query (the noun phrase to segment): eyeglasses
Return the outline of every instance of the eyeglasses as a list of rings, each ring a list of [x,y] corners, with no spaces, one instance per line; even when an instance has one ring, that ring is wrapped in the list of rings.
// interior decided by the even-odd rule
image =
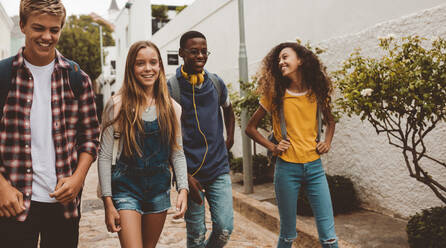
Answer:
[[[197,56],[201,53],[204,56],[208,56],[212,53],[206,49],[199,50],[197,49],[190,49],[192,50],[187,49],[183,49],[183,50],[192,55],[196,57]]]

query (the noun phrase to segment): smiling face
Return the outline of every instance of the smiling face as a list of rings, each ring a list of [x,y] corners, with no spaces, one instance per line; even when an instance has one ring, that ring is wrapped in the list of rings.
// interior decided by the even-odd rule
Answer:
[[[302,60],[298,57],[296,53],[292,48],[288,47],[285,48],[280,51],[279,55],[278,62],[279,69],[284,77],[290,77],[292,74],[297,72],[299,67],[302,65]]]
[[[20,22],[20,27],[22,32],[25,36],[25,44],[24,57],[32,64],[38,66],[43,66],[49,64],[55,57],[55,52],[56,46],[59,40],[63,23],[63,17],[61,16],[51,15],[43,13],[34,13],[29,15],[26,23]]]
[[[154,48],[150,47],[146,47],[140,49],[137,54],[133,68],[135,77],[138,82],[145,87],[153,87],[156,81],[159,77],[160,71],[160,60],[157,52]]]
[[[202,72],[207,60],[208,56],[207,44],[206,39],[197,37],[198,38],[192,38],[187,40],[185,44],[184,48],[180,48],[179,55],[183,58],[184,62],[184,70],[188,73],[194,74]]]

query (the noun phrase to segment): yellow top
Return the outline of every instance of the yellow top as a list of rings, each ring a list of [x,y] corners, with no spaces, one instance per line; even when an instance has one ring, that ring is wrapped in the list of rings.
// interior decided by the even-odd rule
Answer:
[[[287,151],[281,154],[280,158],[287,162],[298,163],[305,163],[313,161],[320,157],[316,151],[317,123],[316,112],[317,114],[317,104],[316,99],[311,99],[307,96],[307,92],[301,93],[294,93],[288,90],[286,90],[283,100],[284,114],[288,138],[291,144]],[[281,131],[279,119],[275,114],[273,117],[273,129],[276,140],[281,141]],[[264,96],[262,96],[260,100],[260,104],[267,112],[271,113],[271,100]]]

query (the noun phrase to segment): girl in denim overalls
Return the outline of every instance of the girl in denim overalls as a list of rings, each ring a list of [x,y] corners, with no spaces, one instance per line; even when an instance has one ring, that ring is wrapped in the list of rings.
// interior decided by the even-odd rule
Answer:
[[[140,41],[130,47],[127,58],[123,85],[119,93],[111,98],[107,104],[104,113],[102,134],[98,165],[107,229],[111,232],[118,232],[120,241],[122,247],[155,247],[160,236],[170,204],[170,189],[171,175],[169,164],[173,165],[179,192],[176,206],[177,212],[174,218],[182,218],[187,208],[187,168],[182,146],[180,123],[181,109],[179,105],[169,97],[162,60],[158,49],[153,43],[146,41]],[[112,162],[115,153],[116,163]]]
[[[323,66],[313,52],[296,43],[282,43],[272,49],[268,55],[264,58],[259,79],[260,91],[262,95],[260,102],[260,106],[251,118],[245,132],[256,142],[264,146],[278,156],[275,169],[274,183],[280,218],[280,235],[277,248],[292,247],[293,240],[297,237],[296,226],[297,197],[301,185],[306,184],[307,195],[315,215],[321,246],[326,247],[338,247],[334,224],[333,213],[330,194],[324,170],[319,155],[329,151],[335,128],[335,124],[330,105],[332,86]],[[272,113],[274,135],[279,144],[272,143],[257,131],[258,122],[265,116],[267,112]],[[327,128],[324,141],[316,141],[317,135],[317,107],[321,109]],[[287,139],[281,139],[280,117],[282,111],[285,122]]]

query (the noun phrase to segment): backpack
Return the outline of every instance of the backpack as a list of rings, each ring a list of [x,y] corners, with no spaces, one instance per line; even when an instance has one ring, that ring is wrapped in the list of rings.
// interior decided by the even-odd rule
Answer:
[[[181,105],[181,95],[179,83],[178,78],[174,75],[168,79],[168,85],[170,85],[169,89],[171,96],[175,101]],[[216,75],[212,73],[207,73],[207,74],[217,91],[219,99],[219,105],[221,104],[222,92],[223,94],[222,89],[218,79]]]
[[[3,108],[5,104],[7,96],[12,84],[12,64],[15,56],[13,56],[0,61],[0,120],[3,116]],[[74,95],[77,98],[79,98],[82,88],[83,76],[80,69],[79,65],[75,62],[66,58],[65,61],[69,63],[70,67],[69,72],[69,82]]]

